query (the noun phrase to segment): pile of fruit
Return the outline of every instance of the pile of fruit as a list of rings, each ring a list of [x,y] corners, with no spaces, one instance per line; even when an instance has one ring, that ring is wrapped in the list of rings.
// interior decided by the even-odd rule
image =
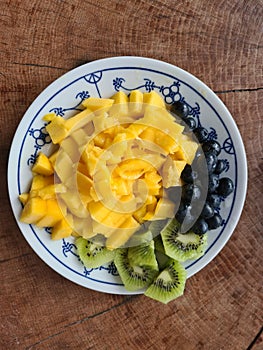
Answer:
[[[207,140],[208,134],[204,128],[195,126],[184,103],[175,103],[169,111],[161,97],[156,92],[145,93],[135,90],[128,96],[120,91],[109,99],[89,98],[83,101],[83,111],[68,119],[50,113],[42,118],[48,123],[46,128],[56,149],[49,157],[40,152],[32,168],[33,178],[29,191],[18,196],[23,205],[20,220],[25,223],[52,228],[51,239],[60,239],[70,236],[75,236],[79,256],[84,265],[89,268],[95,268],[113,261],[127,290],[133,291],[145,288],[145,295],[165,303],[183,294],[186,280],[186,272],[181,263],[189,259],[195,259],[203,255],[207,242],[207,230],[219,227],[222,223],[222,219],[218,212],[221,200],[233,191],[233,182],[227,178],[219,178],[226,165],[224,161],[217,159],[221,149],[217,142]],[[182,230],[184,222],[188,227],[186,231]]]

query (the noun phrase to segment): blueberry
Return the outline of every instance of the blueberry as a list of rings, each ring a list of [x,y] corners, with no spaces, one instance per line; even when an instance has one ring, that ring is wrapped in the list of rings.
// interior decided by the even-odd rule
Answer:
[[[175,113],[178,116],[182,118],[186,118],[188,116],[189,112],[189,108],[187,104],[181,101],[177,101],[173,103],[171,107],[171,112]]]
[[[185,186],[184,184],[182,191],[183,189],[182,197],[183,201],[188,204],[192,203],[190,202],[192,201],[196,201],[200,199],[201,195],[201,191],[199,187],[195,185],[191,184],[186,184]]]
[[[209,174],[213,172],[216,166],[217,162],[217,156],[213,153],[206,153],[205,156],[206,161],[207,165],[207,169]]]
[[[191,230],[196,234],[201,235],[205,234],[206,233],[208,229],[208,225],[206,221],[204,219],[200,218],[195,222],[195,223],[192,228]]]
[[[195,129],[194,128],[194,133],[199,142],[202,143],[206,141],[208,137],[208,133],[209,134],[207,129],[203,127],[199,127]]]
[[[207,219],[208,228],[212,230],[212,229],[216,229],[221,226],[223,221],[221,216],[219,216],[221,215],[217,213],[215,214],[211,217],[212,218]]]
[[[193,172],[191,165],[187,164],[186,165],[181,174],[181,178],[184,182],[189,183],[193,183],[193,181],[197,178],[197,174],[194,170]]]
[[[221,151],[221,147],[219,143],[217,141],[213,140],[209,140],[204,143],[203,143],[202,147],[204,152],[207,153],[213,153],[217,156],[219,155]]]
[[[227,168],[227,162],[225,160],[221,159],[219,159],[216,164],[214,171],[214,173],[219,175],[220,174]]]
[[[175,203],[178,203],[180,200],[182,192],[181,186],[173,186],[175,187],[170,187],[166,189],[166,194],[167,194],[169,199]]]
[[[207,198],[207,202],[214,208],[219,208],[221,203],[221,200],[219,195],[212,193],[213,194],[208,194]]]
[[[196,125],[196,120],[195,122],[194,118],[190,117],[188,117],[184,119],[185,122],[189,128],[190,129],[192,130],[195,129]]]
[[[232,193],[234,189],[234,185],[232,180],[230,178],[226,177],[219,179],[219,184],[217,189],[217,193],[222,196],[225,197],[226,197]]]
[[[183,202],[181,202],[179,206],[178,210],[175,216],[179,223],[181,223],[185,220],[186,216],[187,216],[191,213],[190,212],[191,207],[185,203]]]
[[[219,185],[219,176],[217,174],[213,174],[213,173],[209,175],[208,184],[208,192],[211,193],[215,192],[217,188]]]
[[[200,216],[205,219],[207,219],[211,218],[214,214],[214,209],[207,201],[204,205],[203,209]]]

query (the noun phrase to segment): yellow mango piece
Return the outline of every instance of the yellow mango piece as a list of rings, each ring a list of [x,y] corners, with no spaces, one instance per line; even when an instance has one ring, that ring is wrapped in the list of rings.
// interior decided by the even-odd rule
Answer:
[[[51,154],[48,159],[49,159],[49,161],[52,165],[52,166],[54,169],[54,165],[56,161],[59,150],[57,150]]]
[[[114,169],[114,173],[123,178],[129,180],[133,180],[137,179],[143,175],[144,173],[148,171],[152,168],[151,164],[150,164],[142,159],[128,159],[124,161],[119,165],[119,166]]]
[[[170,135],[176,142],[178,139],[181,135],[184,129],[184,126],[180,125],[181,124],[176,123],[174,119],[166,109],[160,108],[150,105],[145,109],[145,110],[143,118],[139,119],[139,122],[146,125],[151,126],[154,128],[163,132]]]
[[[70,212],[74,215],[81,218],[86,218],[89,214],[86,207],[83,201],[82,203],[81,197],[77,190],[68,190],[67,192],[59,194],[59,198],[61,198]]]
[[[92,220],[90,215],[89,214],[84,218],[80,218],[76,216],[73,216],[73,225],[74,233],[87,239],[90,238],[94,237],[96,234],[93,230],[92,224]]]
[[[90,189],[93,185],[93,181],[89,177],[78,171],[77,172],[77,181],[78,189],[81,195],[82,194],[88,194],[90,193]]]
[[[74,164],[69,155],[61,148],[57,156],[57,158],[56,162],[54,166],[54,169],[57,175],[62,183],[67,184],[68,180],[71,178],[74,173],[75,167],[74,169]]]
[[[43,199],[45,200],[50,199],[56,199],[57,194],[60,193],[64,193],[68,190],[67,189],[65,185],[60,183],[61,184],[52,184],[44,187],[36,191],[38,196]]]
[[[147,211],[147,207],[145,204],[142,206],[133,213],[133,216],[136,221],[141,224],[143,223],[145,215],[146,215]]]
[[[40,198],[36,197],[32,198],[29,198],[23,209],[20,217],[20,221],[29,224],[35,224],[35,223],[46,215],[46,201]]]
[[[54,177],[53,175],[49,176],[38,175],[34,175],[32,180],[31,187],[30,191],[38,190],[44,187],[49,185],[54,184]]]
[[[181,174],[186,165],[186,161],[182,160],[175,160],[174,162],[179,176],[181,176]]]
[[[145,125],[134,123],[133,123],[127,128],[127,132],[128,130],[130,134],[131,133],[134,137],[137,137],[148,127]]]
[[[181,135],[179,140],[180,148],[183,154],[183,160],[184,160],[189,164],[191,165],[195,157],[196,152],[198,147],[198,143],[192,140],[186,135]]]
[[[165,108],[165,103],[163,99],[159,94],[154,91],[151,91],[151,92],[143,94],[143,101],[145,104],[149,104],[155,106],[163,108]]]
[[[87,123],[91,121],[94,116],[93,112],[89,109],[85,109],[72,117],[69,117],[71,118],[65,120],[65,125],[67,129],[71,132],[72,132],[80,128],[83,128]]]
[[[64,218],[64,215],[57,200],[55,199],[49,199],[47,200],[46,201],[46,211],[45,216],[36,222],[36,225],[39,227],[52,227],[58,222]]]
[[[80,157],[80,153],[78,143],[77,145],[73,138],[69,136],[61,142],[61,146],[60,152],[63,150],[71,159],[73,163],[79,162],[78,161]]]
[[[29,193],[23,193],[19,195],[19,199],[22,204],[25,205],[29,198]]]
[[[156,206],[156,209],[153,217],[152,220],[156,220],[169,218],[173,218],[175,215],[176,211],[176,207],[175,203],[171,201],[167,198],[163,197],[164,198],[160,198]]]
[[[132,188],[133,182],[123,178],[119,176],[117,177],[112,177],[110,183],[111,188],[114,193],[119,196],[126,196],[131,194],[132,192]]]
[[[138,90],[132,90],[129,97],[129,111],[131,115],[140,117],[143,112],[143,93]]]
[[[129,114],[128,97],[124,92],[120,91],[116,93],[111,97],[114,101],[114,104],[110,110],[109,109],[109,114],[111,117],[115,117],[119,118],[121,117],[128,116]]]
[[[93,97],[89,97],[82,102],[82,105],[86,108],[92,111],[96,111],[102,109],[106,112],[107,111],[110,109],[114,102],[114,100],[112,99],[106,99]]]
[[[44,153],[40,152],[39,153],[34,164],[32,168],[32,172],[43,175],[48,176],[53,174],[54,172],[53,166],[49,159]]]
[[[86,164],[81,161],[79,161],[77,166],[77,170],[81,173],[86,176],[89,176],[88,168],[87,168]]]
[[[70,137],[76,144],[79,148],[79,152],[81,153],[82,147],[85,147],[90,137],[88,127],[84,128],[82,128],[75,130],[72,133],[71,131]],[[92,126],[93,128],[93,123]]]
[[[57,144],[67,137],[68,133],[68,129],[66,128],[65,121],[62,117],[58,116],[52,120],[46,127],[46,130],[50,136],[51,139],[54,144]]]
[[[49,113],[46,113],[48,114],[44,115],[42,119],[45,121],[49,122],[51,121],[57,117],[55,113],[53,112]]]
[[[106,243],[106,247],[111,250],[116,249],[124,245],[125,245],[130,238],[138,228],[139,226],[137,222],[132,217],[128,217],[126,221],[120,226],[120,228],[115,231],[107,238]]]
[[[156,130],[152,127],[148,127],[140,134],[140,138],[144,140],[150,141],[150,142],[154,143],[155,139],[155,132]]]
[[[167,157],[167,158],[164,164],[163,165],[161,173],[162,175],[163,183],[163,187],[166,188],[173,186],[178,186],[180,182],[180,174],[177,169],[176,164],[171,157]]]
[[[72,234],[73,230],[73,218],[71,214],[69,214],[64,218],[62,219],[57,223],[53,226],[51,236],[52,240],[57,240],[68,237]]]
[[[118,91],[118,92],[114,94],[111,98],[114,100],[114,104],[127,104],[128,100],[129,100],[127,95],[123,92],[122,91]]]
[[[116,228],[120,227],[124,221],[126,221],[130,215],[128,214],[116,212],[106,208],[102,202],[91,202],[88,207],[92,218],[96,221],[106,226]]]

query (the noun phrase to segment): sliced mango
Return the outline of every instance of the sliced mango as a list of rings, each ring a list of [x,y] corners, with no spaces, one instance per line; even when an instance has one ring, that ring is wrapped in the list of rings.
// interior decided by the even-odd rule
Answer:
[[[103,111],[107,112],[111,107],[113,105],[114,101],[113,99],[106,99],[93,97],[89,97],[82,102],[82,105],[86,108],[92,111],[97,111],[103,109]]]
[[[32,168],[32,172],[42,175],[48,176],[53,174],[54,172],[53,166],[49,159],[44,153],[40,152],[39,153],[34,164]]]
[[[65,124],[65,120],[61,117],[60,116],[56,116],[56,118],[52,119],[52,121],[46,126],[46,130],[50,136],[51,139],[54,144],[58,144],[59,143],[66,138],[68,134],[68,130]]]
[[[51,236],[52,240],[57,240],[68,237],[72,234],[73,230],[73,218],[71,214],[69,214],[64,218],[62,219],[53,226]]]
[[[165,103],[163,99],[159,94],[154,91],[151,91],[151,92],[143,94],[143,101],[145,104],[149,104],[155,106],[163,108],[165,108]]]
[[[45,201],[46,203],[46,210],[45,214],[41,219],[36,222],[36,225],[39,227],[52,227],[58,222],[64,218],[64,213],[63,213],[57,200],[53,199],[49,199]]]
[[[42,199],[37,197],[33,197],[28,200],[23,209],[20,217],[20,221],[24,223],[30,224],[34,224],[41,219],[46,215],[46,201]]]
[[[28,200],[30,195],[28,194],[30,193],[23,193],[19,195],[19,199],[22,204],[25,205]]]

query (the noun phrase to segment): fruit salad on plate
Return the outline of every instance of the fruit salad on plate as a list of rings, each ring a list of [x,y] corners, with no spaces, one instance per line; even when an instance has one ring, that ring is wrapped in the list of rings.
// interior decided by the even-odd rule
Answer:
[[[219,159],[221,147],[215,140],[208,140],[208,131],[201,126],[196,127],[195,122],[189,115],[187,105],[182,102],[176,102],[168,108],[162,98],[154,91],[143,93],[138,90],[134,90],[128,95],[120,91],[108,99],[89,97],[82,102],[83,109],[72,117],[65,119],[53,113],[46,114],[42,119],[47,123],[46,130],[54,144],[50,155],[39,152],[32,169],[32,181],[29,191],[21,194],[19,198],[23,205],[20,222],[51,228],[51,238],[56,241],[73,235],[81,262],[88,268],[95,268],[113,261],[125,287],[128,291],[145,290],[144,294],[163,303],[167,303],[183,294],[186,280],[186,271],[181,263],[189,259],[197,259],[205,253],[209,231],[217,228],[223,223],[219,211],[221,200],[233,192],[233,183],[230,178],[220,177],[226,166],[224,160]]]

